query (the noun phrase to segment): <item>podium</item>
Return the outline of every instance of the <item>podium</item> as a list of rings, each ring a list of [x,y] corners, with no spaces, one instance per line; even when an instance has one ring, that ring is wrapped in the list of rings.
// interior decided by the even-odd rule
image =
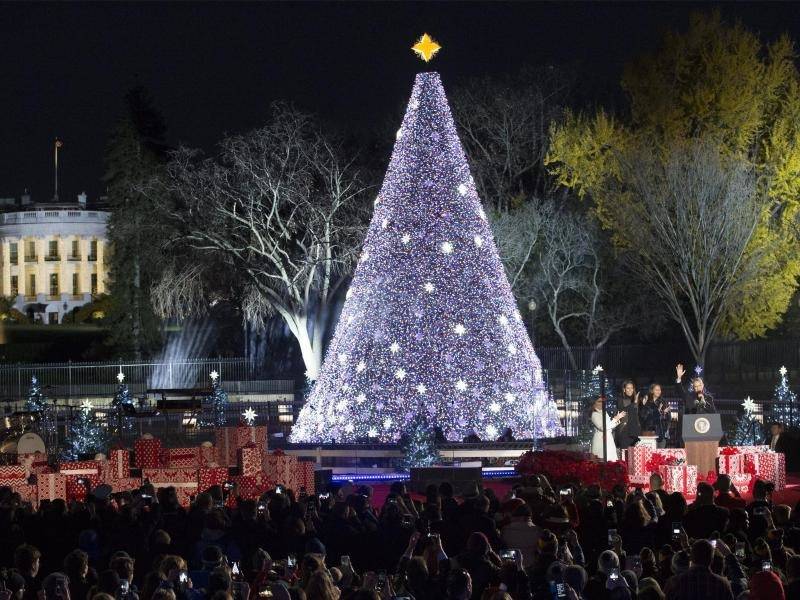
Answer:
[[[722,437],[722,431],[720,415],[713,412],[713,414],[683,414],[682,432],[688,465],[696,465],[698,469],[698,474],[704,476],[710,471],[716,472],[719,441]]]

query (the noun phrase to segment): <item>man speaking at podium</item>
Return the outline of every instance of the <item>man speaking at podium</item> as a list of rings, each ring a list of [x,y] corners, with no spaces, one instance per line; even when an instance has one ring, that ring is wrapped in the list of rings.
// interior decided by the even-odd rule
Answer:
[[[685,373],[685,369],[681,363],[676,366],[676,386],[679,391],[679,395],[684,398],[684,414],[705,414],[717,412],[713,401],[713,396],[706,391],[704,385],[702,378],[698,376],[692,379],[692,387],[690,391],[686,392],[682,385],[682,380]]]

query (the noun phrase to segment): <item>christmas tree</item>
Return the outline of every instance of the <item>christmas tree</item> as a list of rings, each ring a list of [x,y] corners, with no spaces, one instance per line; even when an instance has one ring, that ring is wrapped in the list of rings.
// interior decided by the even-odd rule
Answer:
[[[763,428],[761,423],[755,419],[754,414],[757,408],[755,402],[748,396],[742,404],[744,411],[743,415],[737,420],[736,428],[731,438],[730,444],[734,446],[751,446],[763,444],[765,440]]]
[[[25,406],[25,411],[41,413],[47,405],[46,400],[46,396],[42,393],[40,384],[37,377],[34,374],[31,378],[31,382]]]
[[[508,426],[517,439],[550,437],[563,433],[556,407],[544,384],[541,367],[524,325],[502,265],[455,127],[438,73],[418,73],[381,190],[375,200],[374,212],[357,267],[320,375],[292,431],[292,442],[395,441],[412,427],[421,412],[451,440],[460,440],[473,429],[482,439],[493,440]]]
[[[132,431],[134,427],[133,419],[131,415],[135,413],[134,401],[126,383],[124,383],[125,375],[120,371],[117,376],[118,383],[118,387],[114,397],[111,403],[112,408],[109,412],[110,424],[119,428],[119,433]]]
[[[420,412],[416,417],[409,432],[402,445],[404,456],[401,465],[404,469],[408,470],[413,467],[423,467],[435,465],[440,462],[439,454],[436,448],[435,432],[426,417],[426,412]]]
[[[204,401],[205,424],[217,427],[223,427],[226,423],[226,409],[228,402],[228,396],[222,387],[219,379],[219,375],[215,370],[209,374],[212,381],[212,393]]]
[[[779,369],[780,379],[774,390],[771,410],[769,414],[770,421],[781,423],[788,428],[795,428],[800,427],[800,405],[798,405],[796,394],[789,389],[787,375],[788,371],[784,365]]]
[[[577,435],[582,446],[589,450],[594,430],[591,421],[591,413],[593,409],[595,401],[605,392],[606,398],[606,411],[609,415],[613,416],[617,411],[616,405],[607,390],[603,390],[601,384],[601,378],[605,377],[602,366],[598,365],[588,372],[583,372],[584,376],[584,380],[581,387],[580,404],[580,411],[581,415],[577,427]]]
[[[86,400],[72,417],[69,429],[61,455],[64,460],[78,460],[88,455],[92,456],[97,453],[104,451],[107,444],[105,430],[101,427],[96,418],[91,402]]]

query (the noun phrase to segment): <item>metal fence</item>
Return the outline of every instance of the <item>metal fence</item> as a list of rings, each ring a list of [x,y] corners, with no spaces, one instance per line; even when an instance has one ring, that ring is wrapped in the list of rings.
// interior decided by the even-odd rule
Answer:
[[[121,371],[125,376],[125,382],[134,395],[140,395],[150,388],[184,388],[209,387],[211,371],[216,371],[230,393],[294,393],[295,381],[271,379],[265,367],[243,358],[227,358],[223,359],[200,359],[156,362],[115,362],[19,364],[0,367],[0,398],[6,401],[26,399],[33,375],[37,377],[44,393],[51,399],[66,399],[84,397],[112,397],[118,386],[117,376]]]

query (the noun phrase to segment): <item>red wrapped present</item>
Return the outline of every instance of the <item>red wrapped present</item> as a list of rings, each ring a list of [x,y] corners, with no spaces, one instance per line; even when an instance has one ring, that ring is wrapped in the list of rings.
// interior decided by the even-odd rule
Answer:
[[[739,493],[745,495],[752,493],[752,486],[755,479],[753,475],[745,473],[738,473],[729,475],[732,483]]]
[[[737,446],[735,447],[739,452],[743,454],[763,453],[771,451],[769,445],[755,445],[753,446]]]
[[[81,482],[68,476],[66,484],[66,499],[69,501],[84,502],[88,494],[88,489],[86,483]]]
[[[218,450],[218,455],[220,466],[236,466],[238,457],[236,451],[250,443],[263,443],[266,451],[267,445],[267,426],[251,426],[241,425],[234,427],[220,427],[215,430],[215,445]]]
[[[198,468],[200,465],[200,447],[182,447],[180,448],[169,448],[164,450],[164,465],[168,468]]]
[[[653,453],[662,456],[666,458],[673,459],[679,463],[686,462],[687,459],[686,450],[682,448],[663,448],[654,450]]]
[[[130,451],[126,449],[114,449],[109,452],[108,460],[109,464],[109,474],[113,480],[130,478]]]
[[[785,455],[781,453],[769,452],[746,456],[754,456],[758,457],[757,462],[756,475],[758,479],[772,482],[775,486],[775,490],[783,490],[786,486],[786,474]]]
[[[146,469],[157,468],[161,467],[161,455],[162,447],[161,440],[152,437],[148,438],[144,437],[134,442],[134,450],[135,464],[137,468]]]
[[[111,485],[113,493],[138,490],[142,485],[142,478],[119,478],[107,483]]]
[[[185,507],[190,505],[191,501],[191,497],[197,494],[198,486],[198,472],[196,469],[182,468],[159,468],[157,469],[142,469],[142,476],[143,480],[148,480],[156,488],[161,488],[172,487],[176,489],[179,503]]]
[[[25,468],[26,478],[33,474],[53,472],[48,463],[47,454],[37,452],[30,454],[17,454],[17,464],[21,465]]]
[[[234,477],[232,480],[236,487],[235,492],[230,496],[251,500],[258,500],[262,494],[275,487],[273,483],[264,473],[258,473],[253,475],[247,476],[242,475]]]
[[[264,458],[265,452],[263,444],[251,442],[244,447],[238,449],[237,453],[238,459],[238,464],[240,471],[240,475],[245,476],[250,476],[255,475],[264,471]]]
[[[718,472],[721,474],[726,474],[731,475],[744,473],[744,455],[739,452],[735,447],[727,447],[725,448],[720,448],[718,459]]]
[[[676,466],[663,465],[658,468],[663,481],[663,488],[667,493],[680,492],[685,496],[692,497],[696,496],[697,486],[697,466],[684,464]]]
[[[67,476],[61,473],[51,473],[47,474],[37,475],[37,497],[39,502],[44,500],[67,499]]]
[[[24,466],[20,465],[6,465],[4,466],[0,466],[0,487],[6,485],[13,485],[11,484],[19,485],[27,480],[26,470]]]
[[[13,492],[19,494],[22,502],[32,503],[35,507],[38,503],[37,486],[25,483],[15,483],[9,486]]]
[[[198,485],[198,491],[203,492],[216,485],[222,486],[228,479],[228,467],[211,467],[209,468],[199,468]]]
[[[217,448],[210,442],[204,442],[200,447],[200,467],[205,468],[211,468],[220,466],[218,452]]]
[[[272,453],[265,456],[265,472],[273,484],[280,484],[297,492],[304,488],[309,495],[314,493],[314,462],[299,461],[295,456],[283,453],[280,449]]]
[[[626,451],[626,461],[628,469],[628,475],[629,483],[634,484],[648,484],[650,473],[647,472],[646,465],[650,459],[653,451],[651,447],[647,446],[635,446],[629,447]]]
[[[93,460],[82,461],[60,462],[58,471],[67,476],[71,480],[77,481],[79,479],[83,478],[91,482],[92,488],[98,485],[102,482],[101,461]]]

